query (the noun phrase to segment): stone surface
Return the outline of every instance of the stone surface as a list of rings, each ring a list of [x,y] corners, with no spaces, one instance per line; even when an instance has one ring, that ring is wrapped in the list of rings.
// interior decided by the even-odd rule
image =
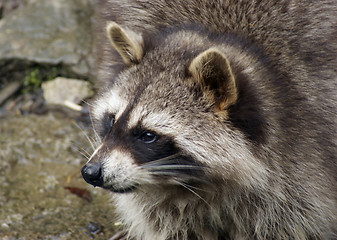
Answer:
[[[9,0],[11,1],[5,0],[0,0],[0,19],[7,15],[8,14],[12,11],[23,6],[29,2],[35,0]]]
[[[93,94],[93,90],[92,90],[89,82],[84,81],[80,80],[59,77],[55,79],[42,84],[42,88],[44,93],[44,98],[48,104],[56,104],[63,105],[67,102],[78,104],[84,99],[91,97]]]
[[[93,46],[93,41],[91,28],[93,23],[94,10],[92,0],[60,0],[56,1],[44,0],[36,0],[26,5],[11,12],[0,20],[0,64],[2,67],[6,66],[6,61],[10,62],[17,61],[19,65],[22,62],[34,62],[40,64],[46,64],[53,65],[62,64],[69,67],[75,73],[82,76],[90,76],[90,72],[93,70],[94,60],[92,56]]]

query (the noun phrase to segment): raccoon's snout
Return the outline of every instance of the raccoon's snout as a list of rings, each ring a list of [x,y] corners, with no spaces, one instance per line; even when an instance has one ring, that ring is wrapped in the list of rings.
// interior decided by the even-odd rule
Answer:
[[[81,171],[83,177],[86,182],[94,186],[97,186],[102,187],[103,185],[103,179],[101,167],[101,163],[97,162],[95,163],[89,163],[84,166]]]

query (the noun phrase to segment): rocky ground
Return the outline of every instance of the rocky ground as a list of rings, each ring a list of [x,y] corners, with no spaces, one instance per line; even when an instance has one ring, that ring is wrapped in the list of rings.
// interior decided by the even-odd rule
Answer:
[[[113,209],[108,193],[92,187],[85,183],[81,176],[80,171],[94,147],[93,137],[87,103],[93,95],[92,84],[95,80],[94,71],[94,40],[91,33],[95,10],[93,0],[60,0],[56,1],[42,0],[0,0],[0,239],[109,239],[120,229],[120,224],[113,214]]]
[[[80,172],[81,166],[85,164],[87,155],[93,151],[86,136],[89,131],[86,123],[70,118],[63,113],[51,111],[42,115],[31,114],[22,116],[13,116],[2,118],[0,124],[0,142],[1,146],[0,155],[0,239],[107,239],[113,236],[117,228],[118,220],[113,217],[112,207],[109,197],[109,193],[91,187],[83,181]]]

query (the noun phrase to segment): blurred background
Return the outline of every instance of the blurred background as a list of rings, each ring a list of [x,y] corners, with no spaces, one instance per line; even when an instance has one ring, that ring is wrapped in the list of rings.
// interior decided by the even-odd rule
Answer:
[[[93,83],[95,82],[95,55],[93,27],[95,23],[95,0],[0,0],[0,239],[109,239],[118,231],[120,223],[114,216],[108,193],[90,186],[82,180],[80,171],[95,147],[95,140],[92,130],[88,106],[94,93]]]

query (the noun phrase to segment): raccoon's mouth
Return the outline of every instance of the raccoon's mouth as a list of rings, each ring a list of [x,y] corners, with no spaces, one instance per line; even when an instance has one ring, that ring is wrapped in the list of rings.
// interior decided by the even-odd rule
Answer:
[[[127,188],[119,189],[111,187],[102,187],[106,190],[116,193],[128,193],[132,192],[137,189],[137,186],[135,185],[128,187]]]

